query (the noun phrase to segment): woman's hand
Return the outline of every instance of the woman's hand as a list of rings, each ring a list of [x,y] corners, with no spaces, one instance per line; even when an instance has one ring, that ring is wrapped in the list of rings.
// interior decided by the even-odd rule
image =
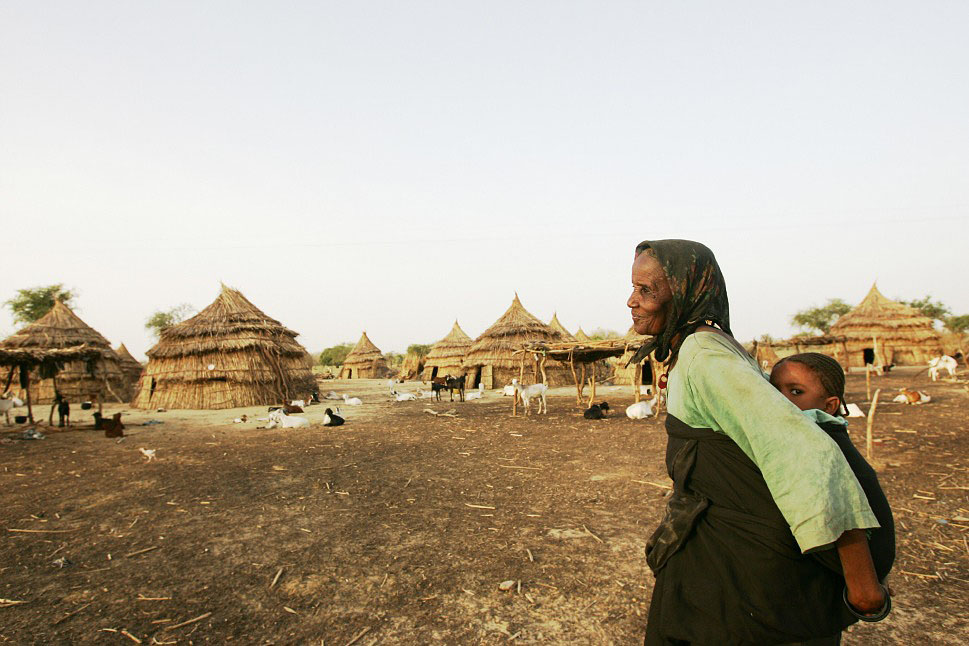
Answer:
[[[849,604],[858,612],[862,614],[871,615],[875,614],[881,610],[884,606],[886,601],[886,591],[881,585],[877,584],[873,586],[865,584],[860,586],[856,585],[854,588],[850,585],[847,586],[847,593],[846,597]]]

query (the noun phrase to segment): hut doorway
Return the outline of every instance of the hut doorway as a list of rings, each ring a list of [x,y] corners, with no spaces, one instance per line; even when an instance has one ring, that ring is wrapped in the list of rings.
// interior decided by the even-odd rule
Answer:
[[[863,357],[865,365],[870,365],[874,364],[875,358],[875,354],[873,348],[863,348]]]
[[[431,380],[435,379],[437,377],[439,368],[436,366],[432,368],[431,376]]]
[[[481,384],[482,367],[478,366],[475,370],[474,376],[473,377],[472,382],[469,387],[471,389],[478,389],[480,382]]]
[[[653,373],[651,363],[648,359],[642,362],[642,374],[641,383],[645,385],[646,384],[653,384]]]
[[[347,371],[347,379],[351,379],[353,378],[352,375],[353,370],[350,368],[348,368]]]

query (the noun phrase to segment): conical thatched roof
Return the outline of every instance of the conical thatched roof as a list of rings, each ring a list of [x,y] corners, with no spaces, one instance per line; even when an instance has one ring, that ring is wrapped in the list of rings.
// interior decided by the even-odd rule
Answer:
[[[142,364],[136,360],[122,343],[115,351],[119,358],[120,362],[120,367],[133,385],[137,382],[143,369]]]
[[[57,349],[85,345],[103,349],[106,356],[117,361],[117,357],[107,340],[77,316],[70,308],[60,301],[56,301],[49,312],[39,319],[20,330],[3,341],[2,346],[9,348],[30,348]]]
[[[474,341],[465,358],[465,364],[469,366],[482,365],[492,365],[506,367],[518,367],[520,360],[512,354],[522,348],[522,344],[527,341],[537,341],[558,342],[562,340],[561,334],[542,322],[524,308],[516,293],[512,303],[503,315]]]
[[[831,327],[829,332],[830,336],[843,336],[849,339],[860,337],[870,339],[874,336],[882,337],[888,334],[893,338],[902,338],[916,343],[929,340],[936,341],[940,340],[940,333],[933,328],[933,321],[914,308],[888,299],[878,289],[874,283],[872,288],[863,300],[850,311],[839,318]]]
[[[70,308],[60,301],[56,301],[50,311],[39,319],[23,328],[0,343],[0,348],[12,351],[31,351],[42,354],[47,351],[61,351],[82,346],[97,353],[97,358],[84,361],[74,361],[64,364],[60,370],[50,366],[43,372],[57,375],[58,390],[70,400],[97,395],[107,400],[122,401],[125,397],[123,390],[124,379],[121,372],[119,358],[106,339],[77,316]],[[48,403],[53,400],[54,392],[53,384],[46,381],[37,385],[37,394],[33,396],[34,403]],[[49,374],[32,376],[34,382]],[[31,385],[32,392],[36,389]]]
[[[425,367],[432,366],[460,366],[473,341],[462,329],[456,320],[448,335],[433,344],[425,360]]]
[[[581,327],[577,331],[574,336],[577,341],[589,341],[592,339],[584,331]]]
[[[382,353],[372,342],[367,335],[365,330],[355,346],[347,356],[343,365],[365,365],[370,366],[374,360],[383,357]]]
[[[309,395],[315,388],[315,380],[306,362],[306,350],[295,340],[297,333],[284,327],[247,300],[239,291],[223,285],[221,292],[214,302],[194,316],[163,331],[157,344],[148,351],[149,362],[142,377],[135,405],[142,407],[161,407],[189,409],[216,409],[276,403]]]
[[[558,332],[562,337],[561,341],[574,341],[578,339],[570,333],[561,323],[557,317],[557,313],[553,313],[553,316],[548,325],[549,327]]]

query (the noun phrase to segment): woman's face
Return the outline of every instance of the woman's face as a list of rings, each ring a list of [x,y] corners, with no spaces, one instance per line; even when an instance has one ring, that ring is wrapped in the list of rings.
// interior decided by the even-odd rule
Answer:
[[[643,251],[635,258],[632,268],[632,277],[633,291],[626,304],[630,308],[634,328],[638,335],[659,335],[665,327],[672,301],[672,293],[661,263],[654,257]]]

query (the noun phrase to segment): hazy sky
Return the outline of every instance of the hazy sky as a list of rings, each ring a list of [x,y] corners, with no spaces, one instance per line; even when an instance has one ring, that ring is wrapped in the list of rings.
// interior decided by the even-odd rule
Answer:
[[[836,296],[855,304],[876,280],[887,297],[936,296],[959,313],[969,313],[965,253],[969,232],[969,5],[964,2],[457,2],[41,2],[0,2],[0,212],[5,270],[0,299],[8,300],[18,288],[61,282],[79,291],[78,314],[115,344],[123,341],[138,357],[152,344],[143,322],[153,310],[186,302],[200,309],[213,301],[223,280],[292,330],[311,351],[358,337],[363,328],[385,352],[443,337],[455,318],[476,337],[506,309],[517,289],[526,308],[546,321],[555,310],[566,327],[628,329],[627,296],[633,246],[644,238],[681,237],[703,240],[715,251],[726,276],[736,337],[790,334],[792,312]],[[4,307],[0,333],[17,329]]]

